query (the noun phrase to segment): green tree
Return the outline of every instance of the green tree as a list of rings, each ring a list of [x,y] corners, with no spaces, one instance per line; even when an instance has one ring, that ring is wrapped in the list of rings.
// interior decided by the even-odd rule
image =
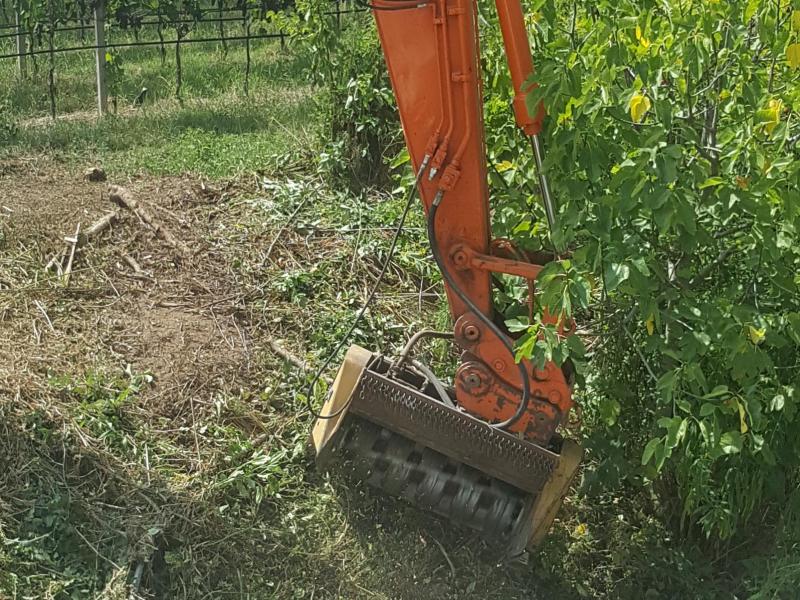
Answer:
[[[617,484],[620,479],[658,481],[661,490],[680,499],[681,516],[713,537],[729,538],[753,516],[761,517],[799,482],[800,436],[796,436],[800,337],[800,246],[796,240],[800,219],[800,84],[800,4],[786,0],[637,2],[537,0],[529,5],[537,65],[531,107],[543,101],[549,116],[543,136],[547,150],[546,169],[561,206],[559,230],[551,233],[572,247],[571,257],[546,270],[540,283],[547,303],[566,313],[579,306],[592,361],[580,400],[595,465],[588,482]],[[527,195],[516,192],[498,208],[500,225],[531,246],[547,246],[546,220]],[[513,189],[524,189],[531,165],[525,146],[508,144],[510,124],[492,128],[501,107],[489,107],[491,158],[506,169],[499,176]],[[529,334],[524,354],[535,354],[548,344],[531,344]],[[585,280],[591,287],[591,302],[587,302]]]

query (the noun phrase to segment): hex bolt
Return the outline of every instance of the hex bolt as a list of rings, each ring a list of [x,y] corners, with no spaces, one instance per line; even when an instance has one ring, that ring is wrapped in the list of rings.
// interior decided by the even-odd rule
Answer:
[[[477,341],[480,337],[480,330],[475,324],[469,324],[464,327],[463,332],[465,338],[470,341]]]

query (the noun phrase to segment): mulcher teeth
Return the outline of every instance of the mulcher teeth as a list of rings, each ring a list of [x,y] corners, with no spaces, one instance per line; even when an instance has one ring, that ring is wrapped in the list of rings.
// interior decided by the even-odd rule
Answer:
[[[541,528],[549,526],[581,456],[570,447],[569,461],[562,461],[557,448],[546,449],[488,425],[440,401],[424,380],[408,370],[390,374],[390,362],[354,346],[349,352],[322,414],[330,414],[346,406],[341,417],[333,422],[322,419],[315,425],[313,436],[318,464],[323,467],[332,466],[356,479],[476,531],[486,540],[503,548],[506,555],[516,554],[541,536]]]
[[[401,497],[423,509],[431,511],[479,532],[486,539],[506,545],[530,512],[531,495],[434,450],[357,416],[353,416],[346,426],[341,447],[342,467],[357,479],[394,496]]]

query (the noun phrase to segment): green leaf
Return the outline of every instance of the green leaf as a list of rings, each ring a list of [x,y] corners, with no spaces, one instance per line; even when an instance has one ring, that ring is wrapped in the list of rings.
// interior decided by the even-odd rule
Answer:
[[[527,331],[530,326],[528,322],[527,318],[523,320],[519,318],[513,318],[505,321],[506,326],[510,332],[516,333],[517,332]]]
[[[661,391],[664,398],[668,401],[672,399],[678,379],[679,370],[675,369],[666,373],[660,377],[656,385],[657,389]]]
[[[743,21],[746,25],[753,18],[758,10],[760,0],[749,0],[745,8],[743,16]]]
[[[717,407],[709,402],[705,402],[700,408],[700,417],[706,417],[713,414],[717,409]]]
[[[723,184],[724,180],[719,177],[712,177],[707,179],[698,186],[700,190],[706,189],[710,187],[715,187]]]
[[[407,148],[403,148],[395,157],[390,164],[391,169],[395,169],[409,162],[410,160],[410,156]]]
[[[723,434],[720,439],[720,448],[724,454],[736,454],[742,451],[743,443],[743,439],[741,433],[737,431],[730,431]]]
[[[621,404],[615,399],[606,399],[600,403],[600,416],[608,427],[612,426],[616,423],[621,411]]]
[[[642,466],[647,465],[654,454],[656,449],[662,442],[662,438],[657,438],[650,440],[644,449],[641,462]]]
[[[703,396],[704,399],[711,399],[729,395],[729,391],[727,386],[723,385],[718,385],[709,393]]]
[[[620,284],[628,279],[630,275],[630,269],[626,264],[611,263],[606,266],[604,274],[605,280],[606,291],[614,291]]]

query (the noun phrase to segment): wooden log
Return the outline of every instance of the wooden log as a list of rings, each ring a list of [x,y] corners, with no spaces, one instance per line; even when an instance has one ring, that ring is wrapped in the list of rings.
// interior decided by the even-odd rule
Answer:
[[[111,185],[109,188],[109,196],[110,200],[119,206],[128,210],[135,214],[139,219],[150,227],[155,233],[157,237],[186,257],[191,257],[193,253],[189,247],[183,242],[178,239],[146,209],[134,198],[130,192],[121,186]]]
[[[82,231],[79,228],[76,236],[77,242],[73,245],[76,250],[93,240],[116,223],[119,217],[118,213],[115,211],[106,214],[96,221],[88,228]],[[45,272],[55,268],[59,276],[63,275],[64,261],[70,253],[73,247],[72,238],[63,238],[66,243],[65,248],[53,255],[45,267]]]
[[[96,221],[88,228],[81,233],[78,243],[78,247],[82,246],[91,241],[102,233],[107,230],[118,221],[119,215],[117,211],[108,213]]]

